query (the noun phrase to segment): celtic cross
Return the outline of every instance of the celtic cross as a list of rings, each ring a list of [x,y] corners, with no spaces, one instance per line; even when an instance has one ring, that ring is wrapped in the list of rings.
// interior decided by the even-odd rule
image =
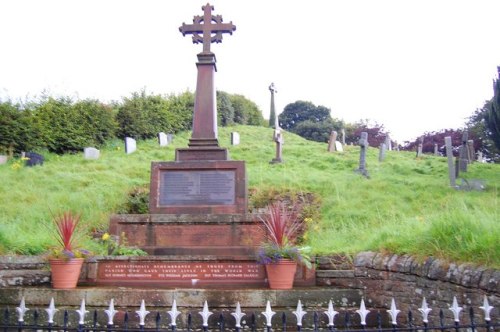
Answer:
[[[194,16],[193,20],[193,24],[187,24],[183,23],[179,30],[184,36],[187,34],[192,34],[193,43],[203,43],[203,53],[210,53],[210,44],[214,42],[218,43],[222,42],[222,34],[227,33],[232,34],[232,32],[236,30],[236,26],[232,24],[232,20],[230,23],[222,23],[223,20],[221,15],[212,15],[212,11],[215,8],[208,3],[201,8],[204,12],[204,16]]]

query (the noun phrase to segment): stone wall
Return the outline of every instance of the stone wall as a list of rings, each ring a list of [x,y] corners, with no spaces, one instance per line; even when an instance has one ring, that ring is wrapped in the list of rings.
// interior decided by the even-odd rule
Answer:
[[[390,307],[391,299],[395,299],[398,309],[405,314],[410,308],[416,316],[425,296],[429,307],[436,309],[430,313],[436,317],[439,313],[438,308],[449,309],[455,295],[460,306],[464,308],[463,313],[473,307],[478,317],[482,319],[482,313],[478,309],[483,303],[484,295],[488,298],[489,304],[495,308],[491,314],[497,317],[500,305],[500,270],[489,269],[468,264],[450,264],[438,259],[430,258],[420,261],[410,256],[402,256],[368,252],[363,252],[351,259],[344,256],[326,256],[318,258],[317,277],[317,285],[324,287],[333,287],[337,289],[350,289],[360,291],[366,303],[367,308],[377,308],[382,309]],[[18,256],[1,256],[0,261],[0,287],[31,286],[50,286],[50,273],[46,263],[40,257]],[[445,315],[450,315],[449,310],[445,310]],[[83,270],[82,275],[87,273]]]
[[[447,263],[440,259],[430,258],[420,261],[411,256],[403,255],[402,256],[370,252],[359,253],[351,262],[344,257],[320,257],[317,275],[317,285],[355,289],[362,289],[367,307],[384,308],[389,308],[393,297],[396,301],[397,307],[403,313],[407,313],[411,309],[414,316],[420,316],[417,309],[421,307],[424,296],[430,308],[435,308],[428,316],[434,318],[439,315],[439,308],[443,309],[445,316],[450,316],[452,311],[448,310],[453,301],[453,296],[457,299],[459,306],[463,307],[463,315],[468,315],[469,309],[474,307],[476,319],[483,322],[484,316],[478,308],[483,305],[484,296],[487,296],[490,305],[495,307],[494,312],[497,316],[500,303],[500,271],[467,264],[460,265]]]

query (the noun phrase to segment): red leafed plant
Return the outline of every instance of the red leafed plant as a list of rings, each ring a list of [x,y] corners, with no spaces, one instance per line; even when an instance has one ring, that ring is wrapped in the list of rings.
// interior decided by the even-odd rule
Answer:
[[[310,247],[297,247],[297,239],[303,229],[303,223],[301,219],[300,221],[298,208],[295,205],[289,208],[282,202],[278,201],[268,205],[268,212],[261,220],[265,226],[267,237],[267,241],[261,245],[257,260],[264,264],[274,263],[282,259],[291,259],[310,267],[311,265],[308,253]]]
[[[52,249],[50,255],[51,258],[63,258],[67,259],[74,258],[83,258],[90,254],[87,250],[76,248],[76,238],[77,234],[76,231],[80,221],[80,215],[74,213],[70,211],[66,211],[53,217],[53,221],[56,227],[56,239],[59,245],[59,246]]]

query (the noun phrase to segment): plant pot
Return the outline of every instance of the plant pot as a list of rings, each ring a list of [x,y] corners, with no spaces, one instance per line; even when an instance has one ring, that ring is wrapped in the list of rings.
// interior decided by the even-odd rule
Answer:
[[[67,289],[76,288],[84,260],[84,258],[73,258],[71,259],[49,259],[51,270],[52,287],[56,289]]]
[[[271,289],[292,289],[293,285],[294,277],[296,272],[297,266],[297,262],[292,260],[282,259],[275,263],[267,264],[265,266],[269,285]]]

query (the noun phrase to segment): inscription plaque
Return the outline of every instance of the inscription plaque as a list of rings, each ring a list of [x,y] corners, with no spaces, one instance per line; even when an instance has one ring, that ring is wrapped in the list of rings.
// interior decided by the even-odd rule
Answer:
[[[167,170],[165,171],[160,171],[159,202],[159,206],[186,205],[235,205],[235,172],[231,170],[185,170]]]

